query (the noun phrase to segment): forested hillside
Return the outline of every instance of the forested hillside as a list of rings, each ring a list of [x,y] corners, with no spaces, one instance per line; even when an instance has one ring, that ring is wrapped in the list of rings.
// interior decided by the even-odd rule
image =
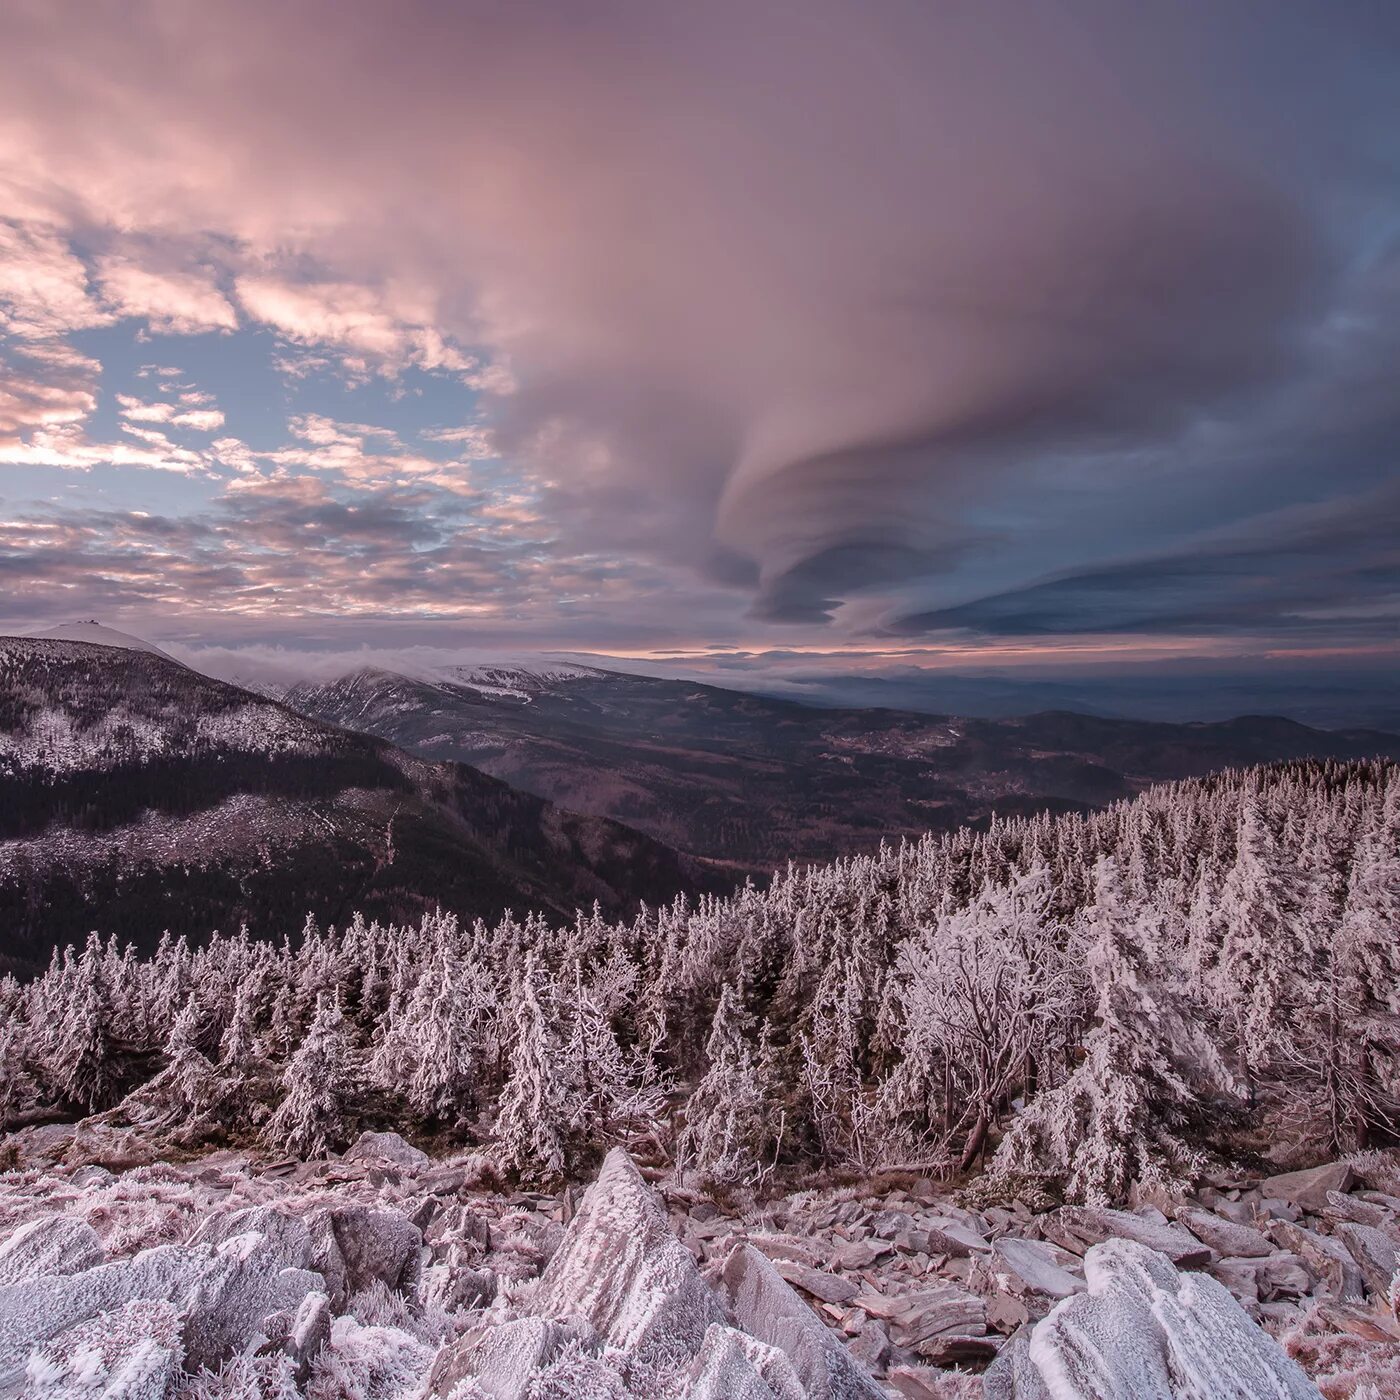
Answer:
[[[290,706],[324,721],[377,735],[425,758],[459,760],[567,808],[624,822],[678,849],[762,876],[788,860],[821,861],[874,852],[882,842],[986,823],[991,818],[1099,809],[1155,784],[1265,763],[1304,758],[1347,760],[1400,756],[1400,737],[1388,733],[1318,730],[1278,717],[1247,715],[1221,723],[1152,723],[1054,711],[996,720],[870,708],[824,708],[691,682],[586,667],[459,667],[425,678],[366,668],[330,682],[298,684],[279,693]]]
[[[38,970],[54,948],[98,928],[152,951],[163,930],[198,936],[247,924],[258,935],[298,925],[308,912],[343,923],[356,909],[383,919],[412,920],[435,908],[494,919],[508,909],[540,908],[559,918],[596,899],[614,914],[694,888],[729,888],[733,881],[618,823],[565,811],[462,764],[426,762],[376,738],[336,728],[148,651],[72,641],[0,638],[0,967]]]
[[[1122,1199],[1132,1185],[1181,1183],[1217,1155],[1289,1163],[1394,1140],[1400,1068],[1400,766],[1366,762],[1286,764],[1166,786],[1097,814],[1002,822],[778,877],[768,889],[673,903],[621,923],[584,915],[560,926],[539,915],[470,924],[437,914],[410,928],[355,920],[272,944],[218,936],[202,947],[166,937],[152,958],[95,938],[32,982],[1,984],[0,1099],[10,1127],[46,1114],[101,1114],[112,1131],[132,1125],[187,1145],[255,1137],[289,1155],[320,1155],[376,1125],[478,1145],[502,1175],[550,1182],[589,1171],[609,1143],[643,1141],[714,1187],[749,1186],[801,1170],[910,1166],[952,1174],[987,1160],[995,1174],[1091,1203]]]

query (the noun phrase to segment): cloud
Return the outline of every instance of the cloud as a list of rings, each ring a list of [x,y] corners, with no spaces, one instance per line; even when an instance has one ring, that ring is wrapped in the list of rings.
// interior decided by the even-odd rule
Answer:
[[[192,398],[197,406],[186,406],[164,402],[146,402],[129,395],[118,394],[116,398],[122,416],[130,422],[141,423],[156,423],[203,432],[212,432],[223,426],[225,419],[224,413],[216,408],[202,406],[208,399],[203,394],[183,395],[181,399]]]
[[[216,331],[234,331],[238,325],[238,315],[209,272],[155,271],[126,256],[113,256],[102,259],[97,268],[105,301],[118,316],[143,319],[152,331],[167,334],[188,335]]]
[[[223,326],[230,313],[276,333],[286,373],[394,378],[421,369],[494,394],[484,438],[462,441],[516,464],[523,507],[562,554],[632,578],[688,572],[692,597],[752,605],[756,628],[965,627],[1223,626],[1249,609],[1223,555],[1212,555],[1228,606],[1171,575],[1207,531],[1325,496],[1360,496],[1380,472],[1397,314],[1380,285],[1394,274],[1394,132],[1400,128],[1394,13],[1362,5],[1342,24],[1321,0],[1216,7],[1075,0],[1047,9],[993,0],[974,6],[720,0],[704,7],[528,0],[516,5],[250,4],[134,4],[75,28],[42,4],[10,6],[0,38],[0,194],[27,222],[9,235],[24,273],[0,282],[15,334],[37,341],[99,325],[128,303],[166,327]],[[228,460],[401,492],[477,492],[470,470],[351,429]],[[1374,608],[1390,586],[1383,575],[1316,563],[1320,605],[1348,586]],[[418,558],[397,556],[371,579],[381,601],[397,579],[409,610],[424,596]],[[1306,608],[1307,578],[1280,565],[1276,625]],[[167,268],[207,268],[208,281],[170,287]],[[452,574],[468,607],[475,575]],[[606,588],[579,565],[578,589]]]

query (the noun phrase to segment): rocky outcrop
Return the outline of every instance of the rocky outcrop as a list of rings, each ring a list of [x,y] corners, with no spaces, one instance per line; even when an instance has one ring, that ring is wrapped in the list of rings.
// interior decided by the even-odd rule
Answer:
[[[1092,1247],[1085,1256],[1086,1291],[1059,1303],[1044,1320],[1020,1336],[987,1373],[985,1389],[987,1400],[1210,1400],[1320,1400],[1320,1393],[1301,1369],[1264,1331],[1257,1327],[1223,1285],[1208,1276],[1180,1273],[1166,1257],[1134,1241],[1118,1238]]]
[[[1390,1286],[1400,1240],[1400,1153],[1358,1158],[1350,1192],[1336,1191],[1337,1169],[1287,1180],[1223,1176],[1190,1197],[1136,1198],[1132,1209],[1037,1208],[1016,1199],[967,1209],[931,1180],[802,1191],[737,1212],[667,1179],[654,1189],[624,1153],[613,1153],[576,1209],[572,1194],[478,1189],[478,1167],[467,1155],[422,1166],[394,1135],[375,1135],[338,1161],[257,1166],[235,1150],[124,1174],[64,1167],[0,1175],[0,1219],[21,1223],[0,1240],[0,1400],[175,1400],[197,1369],[231,1366],[225,1386],[286,1397],[352,1392],[404,1400],[873,1400],[984,1400],[1140,1396],[1153,1400],[1288,1400],[1301,1395],[1295,1358],[1340,1398],[1365,1382],[1379,1394],[1400,1393],[1400,1324]]]
[[[18,1228],[0,1246],[0,1285],[15,1283],[27,1278],[45,1275],[69,1275],[79,1273],[105,1261],[105,1254],[96,1231],[84,1221],[61,1215],[50,1215],[30,1222]]]
[[[583,1316],[608,1344],[645,1362],[678,1365],[697,1355],[710,1324],[724,1320],[715,1298],[701,1277],[693,1256],[675,1236],[665,1211],[624,1150],[614,1149],[607,1157],[598,1178],[587,1191],[565,1237],[542,1275],[532,1304],[539,1314],[552,1317]]]
[[[745,1244],[734,1251],[720,1276],[727,1308],[736,1325],[750,1335],[785,1354],[808,1400],[878,1400],[881,1392],[869,1376],[783,1280],[769,1260],[757,1250]]]

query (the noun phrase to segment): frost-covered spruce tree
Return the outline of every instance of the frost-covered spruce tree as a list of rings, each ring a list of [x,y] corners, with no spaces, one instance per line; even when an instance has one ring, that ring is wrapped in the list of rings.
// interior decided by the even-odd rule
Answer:
[[[707,1044],[708,1069],[686,1102],[684,1127],[677,1145],[677,1169],[695,1171],[701,1179],[715,1186],[752,1185],[761,1179],[765,1171],[764,1149],[771,1140],[772,1125],[765,1121],[769,1105],[757,1057],[748,1037],[747,1022],[732,983],[724,983]]]
[[[405,1086],[409,1101],[419,1115],[451,1125],[459,1124],[477,1102],[480,1023],[488,1002],[484,991],[473,978],[469,968],[444,950],[428,973],[421,979],[409,1008],[408,1020],[412,1033]]]
[[[56,1030],[48,1060],[49,1072],[66,1098],[90,1112],[106,1107],[114,1096],[115,1076],[104,1006],[99,990],[91,980],[83,979],[73,988],[61,1022]]]
[[[256,1031],[255,992],[246,981],[238,988],[232,1013],[220,1041],[220,1055],[217,1067],[220,1116],[231,1126],[249,1126],[266,1113],[266,1104],[273,1088],[274,1070],[264,1053]]]
[[[38,1085],[30,1072],[28,1056],[25,1046],[27,1028],[20,1018],[11,1012],[0,1023],[0,1130],[12,1126],[23,1111],[34,1106],[39,1098]]]
[[[164,1094],[173,1112],[194,1117],[208,1110],[218,1097],[218,1083],[214,1066],[200,1048],[202,1020],[195,997],[191,994],[175,1020],[165,1046],[167,1065],[160,1078]]]
[[[1183,1004],[1167,970],[1156,963],[1144,933],[1152,929],[1144,908],[1125,903],[1115,860],[1103,857],[1096,866],[1096,902],[1088,912],[1085,929],[1090,976],[1097,993],[1097,1008],[1083,1047],[1084,1059],[1063,1084],[1040,1093],[1010,1127],[993,1162],[997,1172],[1044,1171],[1064,1179],[1067,1197],[1096,1204],[1122,1200],[1132,1182],[1177,1187],[1198,1170],[1203,1159],[1187,1140],[1188,1122],[1200,1103],[1191,1079],[1219,1070],[1219,1061]],[[1196,1063],[1183,1063],[1192,1051]]]
[[[1252,794],[1245,797],[1240,815],[1236,859],[1222,887],[1219,914],[1223,933],[1221,959],[1216,973],[1215,996],[1233,1025],[1238,1054],[1251,1080],[1266,1069],[1286,1029],[1285,1012],[1289,983],[1299,964],[1300,942],[1294,929],[1301,899],[1296,877],[1289,872],[1262,806]]]
[[[495,1155],[502,1167],[525,1178],[547,1182],[562,1179],[568,1166],[566,1142],[570,1112],[568,1085],[563,1073],[558,1042],[553,1031],[554,997],[548,1012],[542,1004],[542,976],[535,952],[528,952],[514,990],[515,1038],[509,1061],[509,1074],[500,1097],[492,1141]]]
[[[348,1119],[361,1086],[359,1058],[337,995],[323,994],[318,1000],[316,1012],[306,1038],[289,1061],[283,1075],[285,1096],[263,1132],[269,1144],[303,1160],[324,1155],[347,1140],[349,1133]]]

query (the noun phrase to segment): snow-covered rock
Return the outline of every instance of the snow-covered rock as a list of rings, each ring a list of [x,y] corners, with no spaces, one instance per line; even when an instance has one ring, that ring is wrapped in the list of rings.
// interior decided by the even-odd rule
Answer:
[[[25,1400],[75,1400],[89,1395],[95,1400],[165,1400],[173,1391],[182,1367],[181,1314],[170,1302],[133,1299],[114,1311],[80,1322],[37,1350],[30,1356],[26,1369]]]
[[[365,1131],[343,1155],[344,1162],[371,1165],[386,1165],[405,1170],[418,1171],[429,1167],[432,1161],[427,1154],[407,1142],[398,1133]]]
[[[311,1241],[312,1267],[323,1276],[335,1310],[342,1312],[349,1299],[378,1281],[392,1292],[411,1292],[416,1288],[421,1272],[422,1234],[402,1213],[390,1210],[377,1210],[360,1204],[340,1203],[315,1211],[307,1220]]]
[[[575,1314],[585,1317],[608,1343],[651,1364],[681,1366],[697,1354],[710,1324],[724,1320],[713,1295],[701,1277],[693,1257],[674,1234],[665,1211],[624,1150],[611,1150],[540,1280],[532,1306],[542,1316],[560,1318]]]
[[[71,1275],[103,1263],[105,1254],[96,1231],[84,1221],[69,1216],[51,1215],[23,1224],[0,1244],[0,1286],[43,1275]]]
[[[882,1391],[779,1275],[770,1261],[760,1251],[741,1244],[731,1255],[720,1278],[729,1311],[735,1323],[752,1336],[786,1354],[809,1400],[879,1400]]]
[[[1250,1318],[1221,1283],[1204,1275],[1179,1273],[1167,1258],[1135,1241],[1119,1238],[1092,1247],[1086,1257],[1087,1291],[1061,1302],[1029,1334],[1029,1340],[1010,1347],[988,1372],[986,1391],[991,1400],[1223,1400],[1319,1400],[1319,1392],[1298,1365]]]
[[[492,1400],[524,1400],[538,1372],[559,1353],[572,1334],[564,1326],[541,1318],[524,1318],[496,1324],[483,1325],[441,1351],[434,1361],[425,1389],[426,1397],[452,1397],[466,1381],[473,1381],[480,1392]]]
[[[701,1347],[686,1377],[682,1400],[806,1400],[806,1394],[789,1361],[783,1353],[731,1327],[716,1323],[708,1329]]]

